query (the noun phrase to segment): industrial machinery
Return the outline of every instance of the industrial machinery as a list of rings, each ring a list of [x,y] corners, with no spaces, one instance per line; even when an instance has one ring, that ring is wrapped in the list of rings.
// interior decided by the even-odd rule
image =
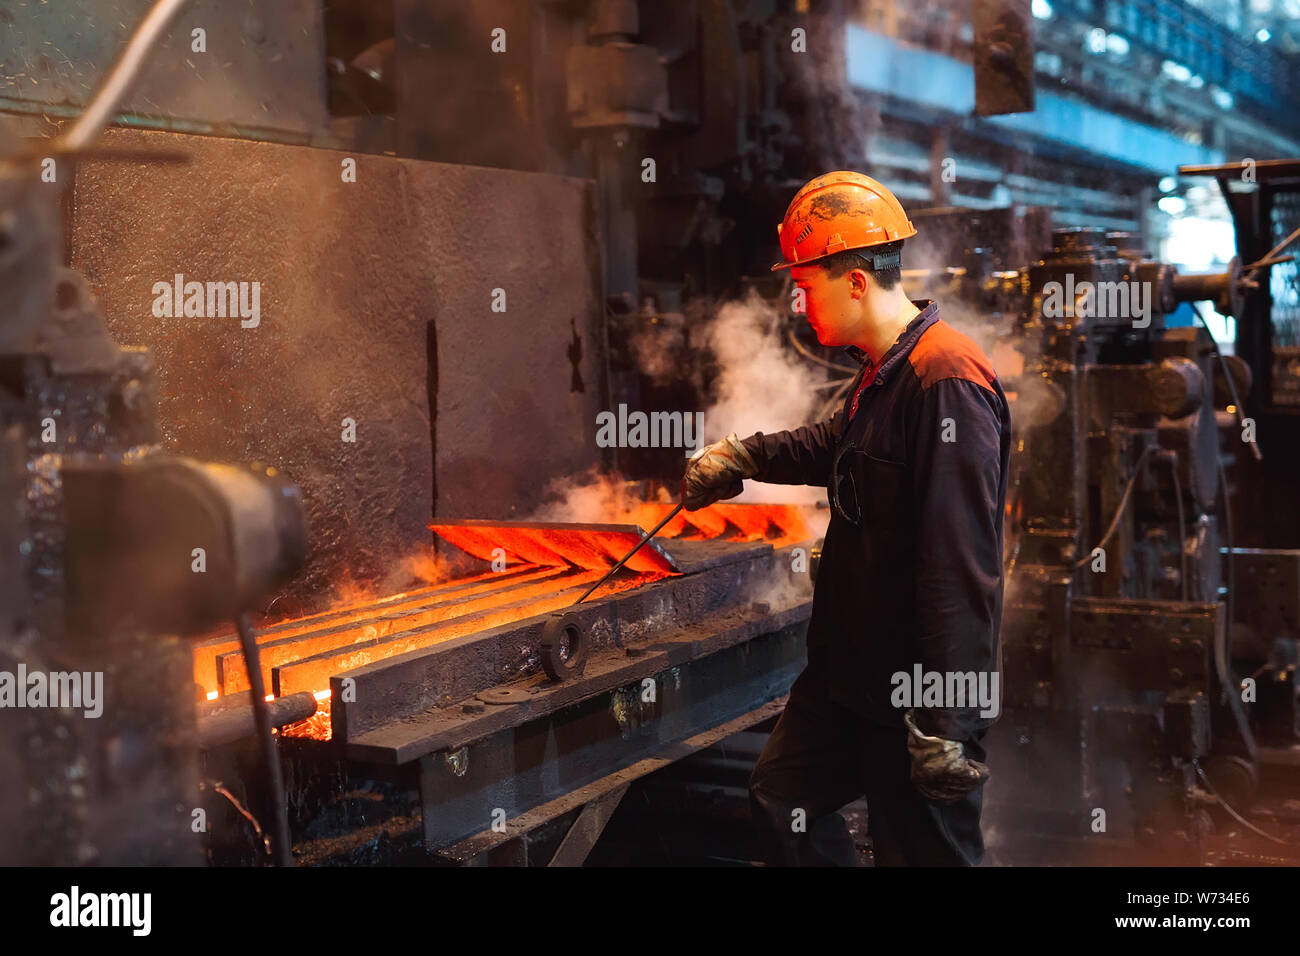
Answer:
[[[148,349],[118,347],[79,273],[58,265],[57,192],[38,183],[36,160],[12,150],[0,169],[6,236],[2,264],[11,298],[0,322],[0,420],[5,511],[0,569],[5,617],[0,622],[0,666],[7,680],[0,752],[0,859],[7,864],[194,864],[203,858],[190,826],[199,786],[198,752],[189,682],[191,650],[181,636],[239,616],[298,570],[307,544],[298,490],[270,470],[198,461],[165,453],[159,445],[155,369]]]
[[[103,675],[102,722],[54,709],[32,709],[26,721],[5,720],[5,863],[195,863],[262,863],[272,851],[286,863],[293,832],[303,859],[318,863],[392,860],[407,850],[447,862],[520,861],[582,862],[631,780],[768,717],[800,665],[810,594],[807,554],[813,536],[799,507],[731,505],[684,517],[648,501],[611,526],[441,520],[430,526],[461,558],[438,560],[437,583],[289,617],[261,613],[254,628],[247,613],[302,565],[308,543],[299,493],[272,469],[209,464],[168,455],[160,449],[150,353],[116,346],[80,276],[51,262],[58,241],[50,202],[23,207],[12,190],[13,235],[29,242],[6,265],[30,310],[7,313],[4,405],[8,493],[4,670],[29,674],[55,667]],[[400,800],[418,786],[419,810],[404,834],[386,807],[383,850],[350,810],[358,785]],[[668,518],[664,545],[648,544],[599,594],[568,609],[644,532]],[[286,785],[278,785],[279,757],[263,765],[251,738],[279,727]],[[214,623],[239,619],[239,628],[211,631]]]
[[[988,322],[985,331],[1014,346],[1022,366],[1001,376],[1012,400],[1015,439],[1009,495],[1006,594],[1002,628],[1004,711],[989,735],[990,764],[998,768],[986,791],[990,844],[1003,860],[1202,863],[1215,807],[1247,808],[1256,794],[1262,763],[1293,763],[1297,749],[1296,601],[1300,551],[1234,547],[1231,473],[1260,452],[1254,425],[1241,404],[1251,390],[1251,369],[1239,356],[1221,356],[1206,327],[1166,327],[1165,316],[1183,302],[1214,301],[1220,313],[1246,317],[1246,302],[1259,295],[1267,266],[1233,264],[1221,275],[1183,275],[1132,247],[1132,236],[1075,228],[1054,231],[1051,246],[1034,265],[990,275],[963,267],[963,282],[952,286]]]
[[[662,488],[681,476],[681,449],[596,447],[592,419],[613,408],[698,410],[713,400],[713,356],[692,334],[721,303],[755,289],[772,304],[797,360],[853,373],[807,340],[781,279],[765,274],[781,212],[797,184],[831,168],[907,170],[900,192],[922,235],[904,251],[905,278],[994,354],[1014,406],[1015,450],[1007,528],[1002,717],[990,733],[986,828],[994,861],[1204,861],[1214,828],[1245,812],[1278,767],[1298,764],[1296,670],[1300,604],[1300,526],[1294,517],[1300,353],[1292,263],[1278,247],[1299,222],[1297,163],[1258,163],[1258,189],[1242,190],[1231,165],[1181,169],[1218,178],[1237,222],[1239,261],[1215,276],[1181,275],[1124,232],[1050,228],[1056,155],[1007,146],[1006,127],[959,128],[940,96],[914,110],[877,54],[894,48],[845,24],[848,2],[525,0],[209,4],[165,46],[162,23],[184,4],[165,0],[150,28],[158,71],[88,95],[111,30],[40,31],[49,5],[26,5],[0,42],[7,61],[53,46],[40,84],[0,77],[26,140],[0,157],[0,607],[0,672],[103,676],[102,718],[51,706],[5,710],[0,725],[0,863],[579,864],[652,789],[675,816],[701,815],[710,859],[752,859],[743,843],[722,847],[723,818],[744,822],[746,771],[801,664],[822,510],[730,502],[674,518],[607,586],[573,604],[669,510]],[[981,114],[1027,108],[1034,95],[1028,34],[983,3],[971,37]],[[546,483],[600,467],[623,492],[583,520],[534,519]],[[1103,194],[1117,167],[1070,169],[1069,208],[1140,220],[1151,187]],[[1179,304],[1209,301],[1239,322],[1238,355],[1221,355],[1204,329],[1165,323]],[[188,283],[261,289],[258,315],[187,307]],[[1036,200],[1008,204],[991,185],[980,210],[951,206],[1005,174]],[[114,22],[144,17],[145,0],[113,0]],[[152,46],[142,40],[122,62],[139,71]],[[158,309],[156,283],[177,289],[174,309]],[[1242,98],[1257,119],[1272,87]],[[217,55],[184,48],[196,28]],[[931,139],[918,154],[897,130]]]

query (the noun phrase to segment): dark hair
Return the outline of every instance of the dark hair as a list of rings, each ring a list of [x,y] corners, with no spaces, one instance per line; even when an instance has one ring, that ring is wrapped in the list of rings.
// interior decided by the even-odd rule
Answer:
[[[863,249],[839,252],[820,260],[819,264],[824,267],[829,278],[838,279],[852,269],[861,268],[869,272],[882,290],[891,290],[901,281],[901,252],[904,240],[898,240]],[[894,263],[879,269],[875,268],[874,261],[877,257],[894,257]]]

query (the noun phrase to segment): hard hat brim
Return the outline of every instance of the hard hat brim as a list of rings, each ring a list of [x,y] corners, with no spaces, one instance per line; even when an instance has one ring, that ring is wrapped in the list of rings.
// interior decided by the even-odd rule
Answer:
[[[790,262],[782,260],[774,264],[770,267],[770,271],[774,272],[799,266],[812,264],[830,257],[826,255],[809,258],[795,262]]]

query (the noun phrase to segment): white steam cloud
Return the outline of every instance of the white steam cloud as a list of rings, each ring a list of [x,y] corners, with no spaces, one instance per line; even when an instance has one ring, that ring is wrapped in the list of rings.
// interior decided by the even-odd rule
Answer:
[[[699,382],[700,370],[664,360],[666,354],[680,355],[678,349],[664,347],[681,341],[664,335],[681,336],[685,329],[659,327],[632,346],[642,372],[657,381],[692,378],[713,395],[713,404],[703,412],[703,445],[735,432],[742,439],[756,432],[772,433],[827,419],[843,404],[844,388],[856,370],[848,356],[838,360],[847,369],[843,376],[798,354],[785,339],[789,322],[787,313],[751,289],[746,299],[722,303],[712,317],[690,329],[691,343],[712,353],[714,378]],[[635,514],[640,503],[676,501],[676,490],[651,491],[647,484],[599,474],[595,469],[551,482],[545,491],[543,504],[529,516],[532,521],[601,522],[626,519]],[[737,503],[825,504],[825,487],[782,485],[748,481]]]
[[[529,520],[578,523],[634,523],[639,516],[638,509],[646,502],[670,503],[674,500],[665,487],[653,492],[642,482],[628,481],[613,475],[603,474],[594,468],[580,474],[552,480],[543,491],[543,502],[530,516]]]
[[[752,289],[745,300],[728,302],[720,307],[716,316],[696,334],[714,355],[719,370],[712,384],[716,402],[704,413],[705,442],[714,441],[734,431],[741,439],[759,431],[767,433],[796,428],[832,414],[826,403],[833,390],[826,388],[832,373],[797,354],[785,340],[786,317]],[[767,484],[749,480],[737,502],[813,503],[825,499],[825,488]]]

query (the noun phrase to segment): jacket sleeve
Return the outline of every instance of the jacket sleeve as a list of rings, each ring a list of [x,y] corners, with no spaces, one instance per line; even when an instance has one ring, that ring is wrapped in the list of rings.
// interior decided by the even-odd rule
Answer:
[[[769,434],[759,432],[741,441],[760,469],[756,480],[778,484],[805,484],[825,487],[828,483],[833,454],[840,434],[842,409],[829,420],[795,429]]]
[[[947,378],[935,383],[920,394],[912,431],[915,526],[917,530],[915,575],[919,657],[924,671],[948,675],[955,672],[976,678],[962,683],[969,706],[948,709],[929,707],[916,709],[915,722],[924,733],[960,740],[988,727],[1000,711],[1000,682],[997,647],[1002,591],[1003,422],[1005,409],[998,394],[963,378]]]

